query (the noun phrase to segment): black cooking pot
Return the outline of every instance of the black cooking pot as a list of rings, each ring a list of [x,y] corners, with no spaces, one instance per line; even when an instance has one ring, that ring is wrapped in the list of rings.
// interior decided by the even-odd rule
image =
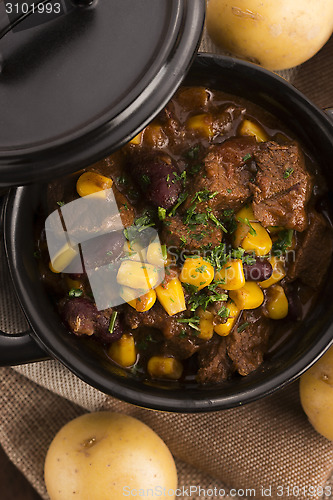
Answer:
[[[219,385],[202,387],[191,384],[181,387],[166,383],[144,383],[136,380],[134,375],[117,372],[93,349],[70,334],[61,321],[52,301],[45,293],[34,255],[34,228],[37,210],[44,190],[42,186],[34,185],[11,190],[5,201],[3,216],[4,239],[8,261],[15,288],[23,310],[31,326],[31,331],[18,336],[0,335],[0,364],[13,365],[52,357],[60,361],[85,382],[108,394],[138,405],[155,409],[182,412],[208,411],[229,408],[249,402],[269,394],[294,380],[315,362],[332,343],[333,335],[333,308],[331,297],[333,292],[332,265],[327,273],[325,285],[316,306],[278,351],[258,369],[248,376],[236,378]],[[253,64],[226,57],[222,57],[200,54],[196,59],[186,79],[186,84],[203,85],[229,92],[255,102],[281,119],[292,130],[321,167],[330,190],[333,191],[333,172],[331,165],[333,154],[333,123],[329,116],[317,108],[292,86],[280,77]]]

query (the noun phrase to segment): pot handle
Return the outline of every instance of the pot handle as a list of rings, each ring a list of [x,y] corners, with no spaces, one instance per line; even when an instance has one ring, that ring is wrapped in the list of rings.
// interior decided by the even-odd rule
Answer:
[[[50,358],[31,336],[32,330],[16,334],[9,334],[5,333],[0,330],[0,366],[11,366],[49,359]],[[2,226],[3,206],[2,200],[0,197],[0,226]]]
[[[7,334],[1,331],[0,332],[0,366],[11,366],[51,359],[33,339],[30,335],[31,331],[24,332],[17,334]]]

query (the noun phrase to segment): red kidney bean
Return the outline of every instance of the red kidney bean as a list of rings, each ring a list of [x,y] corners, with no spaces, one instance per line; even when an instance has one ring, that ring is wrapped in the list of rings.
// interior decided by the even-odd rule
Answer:
[[[136,162],[132,164],[132,174],[138,182],[148,202],[154,206],[169,209],[175,204],[182,189],[182,185],[177,176],[179,172],[178,168],[170,157],[166,155],[159,154],[152,156],[143,156]]]
[[[246,281],[262,281],[266,280],[270,278],[273,272],[272,266],[267,259],[261,259],[260,257],[256,257],[254,263],[250,265],[245,263],[243,265],[244,274]]]
[[[82,335],[94,336],[104,343],[111,343],[118,339],[122,336],[124,329],[119,315],[117,316],[112,333],[109,331],[110,319],[111,317],[110,310],[104,311],[98,311],[95,304],[87,298],[82,297],[67,300],[62,306],[61,313],[63,320],[73,333],[79,336]]]
[[[95,317],[97,310],[93,302],[86,298],[82,297],[67,300],[62,307],[61,314],[63,320],[73,333],[77,335],[87,335],[89,336],[93,334],[95,329]]]
[[[119,256],[123,250],[123,246],[126,240],[122,231],[115,231],[90,239],[81,244],[82,252],[84,260],[85,270],[94,269],[114,262]]]

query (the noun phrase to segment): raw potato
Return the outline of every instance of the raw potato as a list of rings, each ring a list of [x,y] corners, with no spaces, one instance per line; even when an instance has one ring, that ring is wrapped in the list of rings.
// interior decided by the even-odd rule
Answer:
[[[301,376],[300,383],[300,395],[303,408],[314,428],[321,434],[329,440],[333,441],[333,347],[331,347],[327,353],[311,368],[305,374]]]
[[[45,483],[51,500],[123,500],[127,497],[139,496],[139,490],[143,490],[147,497],[147,489],[166,488],[166,495],[160,494],[159,498],[175,499],[167,494],[168,490],[175,490],[177,486],[177,474],[175,464],[169,449],[157,434],[145,424],[136,419],[122,414],[107,412],[96,412],[83,415],[71,421],[60,430],[52,442],[48,451],[45,462]]]
[[[276,70],[286,69],[302,63],[311,57],[326,43],[333,31],[333,0],[325,0],[209,0],[207,10],[207,27],[209,35],[217,45],[233,54],[258,63],[269,69]]]

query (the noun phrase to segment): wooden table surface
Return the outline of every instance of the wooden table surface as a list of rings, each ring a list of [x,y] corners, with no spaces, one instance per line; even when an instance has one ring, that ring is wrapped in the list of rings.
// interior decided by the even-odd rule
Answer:
[[[19,470],[11,463],[0,445],[0,474],[1,496],[1,500],[41,500],[41,498]]]

